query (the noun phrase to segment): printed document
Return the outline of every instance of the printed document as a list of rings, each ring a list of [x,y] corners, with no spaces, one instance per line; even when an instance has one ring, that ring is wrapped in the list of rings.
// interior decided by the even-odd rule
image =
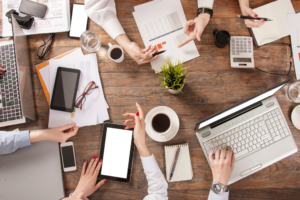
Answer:
[[[291,36],[291,42],[293,54],[294,63],[295,71],[296,76],[297,80],[300,80],[300,13],[296,14],[289,14],[288,17],[289,28]]]
[[[146,3],[147,7],[143,4],[135,7],[135,11],[133,14],[142,38],[146,48],[150,45],[157,47],[157,51],[168,50],[162,54],[155,60],[151,62],[152,68],[158,71],[161,71],[161,67],[165,64],[165,61],[168,57],[172,62],[181,61],[188,61],[195,58],[199,56],[199,53],[193,40],[179,49],[178,46],[182,41],[186,39],[187,35],[183,31],[184,24],[186,23],[186,19],[180,0],[157,0]]]
[[[70,25],[70,0],[30,0],[32,1],[44,4],[48,7],[44,18],[33,17],[35,18],[32,28],[28,30],[24,29],[23,30],[26,35],[30,35],[44,33],[49,33],[64,32],[69,31]],[[12,27],[7,18],[5,14],[12,9],[13,9],[19,12],[19,7],[22,0],[2,0],[2,36],[5,37],[12,36]]]

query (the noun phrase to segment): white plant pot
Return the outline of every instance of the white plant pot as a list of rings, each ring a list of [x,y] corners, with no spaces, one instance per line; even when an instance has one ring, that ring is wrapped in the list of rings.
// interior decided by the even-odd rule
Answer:
[[[176,90],[168,89],[167,91],[172,94],[175,95],[180,93]],[[184,85],[182,85],[181,90],[183,89]],[[167,87],[166,86],[166,88],[167,88]]]

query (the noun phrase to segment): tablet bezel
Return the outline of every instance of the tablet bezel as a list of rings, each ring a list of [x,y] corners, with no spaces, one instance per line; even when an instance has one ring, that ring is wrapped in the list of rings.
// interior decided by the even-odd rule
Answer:
[[[130,155],[128,165],[127,178],[123,178],[115,177],[111,176],[101,175],[102,170],[102,166],[101,168],[98,175],[98,179],[106,179],[106,180],[122,182],[128,183],[130,182],[132,167],[133,163],[134,147],[134,134],[133,136],[132,134],[132,138],[130,150]],[[100,154],[100,158],[98,159],[103,159],[104,150],[105,146],[105,142],[106,138],[107,128],[111,128],[120,129],[125,130],[123,129],[127,126],[123,125],[109,123],[105,123],[103,127],[102,139],[101,141]],[[131,130],[133,134],[134,129],[128,129],[126,130]]]
[[[51,109],[56,110],[68,112],[72,112],[71,113],[74,111],[75,103],[76,96],[78,88],[80,76],[80,70],[76,69],[65,68],[63,67],[58,67],[57,70],[54,85],[52,95],[50,107]],[[57,85],[57,77],[58,73],[62,73],[60,72],[65,71],[75,73],[77,74],[77,77],[75,89],[73,95],[72,106],[73,104],[72,108],[61,107],[55,106],[53,104],[53,100]]]

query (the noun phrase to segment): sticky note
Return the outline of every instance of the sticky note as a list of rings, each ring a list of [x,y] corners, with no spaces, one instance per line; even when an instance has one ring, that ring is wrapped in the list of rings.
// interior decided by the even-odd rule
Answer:
[[[298,53],[299,55],[299,62],[300,60],[300,53]]]
[[[162,45],[160,44],[157,45],[158,49],[162,49]]]
[[[163,42],[162,45],[165,45],[166,43],[167,42]]]
[[[75,113],[71,113],[71,118],[74,118],[75,117]]]

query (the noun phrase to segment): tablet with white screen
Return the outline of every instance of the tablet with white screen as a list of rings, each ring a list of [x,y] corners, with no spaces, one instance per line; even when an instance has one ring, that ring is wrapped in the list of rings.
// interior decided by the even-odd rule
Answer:
[[[102,159],[102,165],[97,179],[104,179],[114,181],[124,182],[128,183],[130,181],[132,164],[133,163],[134,143],[133,133],[133,129],[127,129],[129,130],[123,129],[127,126],[108,123],[105,123],[103,127],[103,131],[100,152],[100,159]]]

